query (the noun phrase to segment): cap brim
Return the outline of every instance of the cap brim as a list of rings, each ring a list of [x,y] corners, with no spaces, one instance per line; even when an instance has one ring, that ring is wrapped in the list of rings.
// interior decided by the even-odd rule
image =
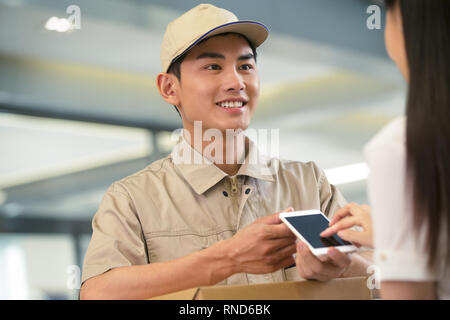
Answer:
[[[267,39],[269,32],[266,26],[260,23],[253,21],[236,21],[219,26],[213,29],[206,33],[194,42],[190,47],[191,47],[200,41],[208,37],[219,34],[229,32],[233,32],[237,33],[242,34],[248,38],[256,48],[260,45]]]
[[[261,45],[267,38],[269,34],[268,28],[264,25],[258,22],[252,21],[237,21],[221,25],[209,31],[198,38],[187,48],[180,54],[172,60],[171,64],[188,51],[194,46],[204,39],[216,35],[229,32],[232,32],[244,35],[252,43],[255,48]]]

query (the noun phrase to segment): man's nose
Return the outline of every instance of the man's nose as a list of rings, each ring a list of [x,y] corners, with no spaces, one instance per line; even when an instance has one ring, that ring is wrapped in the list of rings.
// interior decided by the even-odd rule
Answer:
[[[234,69],[227,71],[224,77],[224,89],[227,91],[240,91],[245,89],[245,83],[242,76]]]

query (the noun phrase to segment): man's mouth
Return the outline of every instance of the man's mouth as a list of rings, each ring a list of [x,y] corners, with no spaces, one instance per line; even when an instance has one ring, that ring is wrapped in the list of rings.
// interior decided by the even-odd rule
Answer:
[[[246,105],[247,103],[247,101],[241,100],[230,100],[228,101],[224,101],[216,103],[216,105],[217,105],[224,108],[240,108]]]

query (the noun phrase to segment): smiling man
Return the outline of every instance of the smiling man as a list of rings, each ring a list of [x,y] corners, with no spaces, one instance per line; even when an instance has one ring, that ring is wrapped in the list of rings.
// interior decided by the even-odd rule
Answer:
[[[244,36],[236,33],[225,33],[207,38],[201,41],[181,57],[176,60],[169,69],[169,75],[175,67],[181,69],[176,81],[165,73],[158,75],[158,86],[163,97],[169,103],[176,105],[182,117],[184,129],[192,132],[194,119],[202,120],[204,129],[213,128],[223,131],[232,128],[247,128],[258,102],[259,88],[259,80],[256,68],[255,50]],[[184,109],[183,105],[190,106]]]
[[[315,279],[325,280],[335,277],[363,274],[365,269],[359,261],[331,248],[327,259],[320,261],[306,249],[297,253],[297,268],[291,266],[296,262],[292,256],[296,251],[295,237],[281,221],[278,215],[283,210],[319,209],[329,216],[346,204],[344,198],[327,180],[323,172],[312,162],[285,161],[261,156],[255,143],[243,135],[241,131],[247,129],[258,104],[259,86],[256,49],[268,36],[267,28],[260,23],[248,21],[240,21],[230,11],[203,4],[190,10],[169,24],[162,43],[161,54],[162,71],[157,78],[157,85],[162,98],[177,109],[182,119],[184,130],[177,145],[169,156],[153,163],[139,172],[114,183],[108,189],[93,220],[93,234],[84,262],[81,295],[82,299],[129,298],[147,298],[192,287],[220,284],[245,284],[297,280],[303,274]],[[195,131],[199,128],[204,132],[214,131],[214,139],[196,139]],[[244,143],[240,149],[237,142],[242,136]],[[235,132],[222,141],[229,130]],[[248,160],[256,154],[256,164]],[[217,144],[212,153],[211,144]]]

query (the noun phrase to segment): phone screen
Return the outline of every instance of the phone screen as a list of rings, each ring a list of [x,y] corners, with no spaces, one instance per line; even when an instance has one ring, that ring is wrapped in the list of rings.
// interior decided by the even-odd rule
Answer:
[[[326,238],[321,237],[320,234],[323,231],[328,227],[329,221],[321,214],[314,214],[310,215],[286,217],[286,220],[306,239],[313,248],[320,248],[334,246],[352,245],[351,243],[342,239],[336,234]]]

